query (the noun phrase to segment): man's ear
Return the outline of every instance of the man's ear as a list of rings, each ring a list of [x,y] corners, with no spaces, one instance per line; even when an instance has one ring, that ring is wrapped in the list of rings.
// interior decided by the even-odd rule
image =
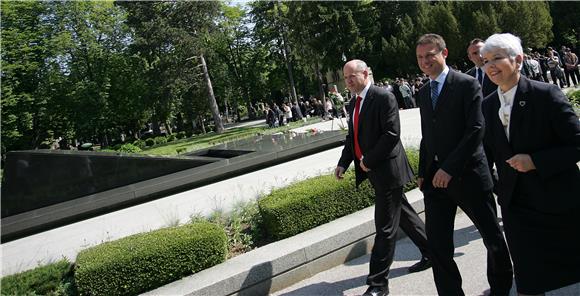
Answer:
[[[444,58],[447,58],[448,54],[448,50],[449,49],[445,48],[442,50],[442,54]]]
[[[523,62],[523,55],[519,54],[515,57],[516,64],[521,65]]]

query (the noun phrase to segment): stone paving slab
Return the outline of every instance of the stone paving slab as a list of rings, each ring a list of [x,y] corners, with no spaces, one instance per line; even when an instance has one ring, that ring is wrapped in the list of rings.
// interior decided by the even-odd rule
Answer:
[[[368,273],[368,264],[370,255],[365,255],[323,272],[303,281],[272,294],[276,296],[303,296],[326,295],[361,295],[366,289],[365,281]],[[489,286],[486,276],[486,251],[479,233],[471,221],[464,213],[459,213],[456,218],[454,238],[455,244],[455,260],[463,277],[463,289],[467,295],[480,296],[489,295]],[[422,295],[437,295],[436,288],[434,284],[432,270],[430,269],[421,272],[409,274],[406,269],[420,259],[420,253],[413,243],[407,237],[397,242],[394,261],[391,270],[389,285],[391,295],[405,295],[409,296]],[[546,293],[546,296],[580,296],[580,283]],[[510,292],[510,296],[516,296],[515,283]]]

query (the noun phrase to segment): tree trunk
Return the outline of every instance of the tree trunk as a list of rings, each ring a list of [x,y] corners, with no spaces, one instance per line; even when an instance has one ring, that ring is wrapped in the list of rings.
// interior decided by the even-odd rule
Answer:
[[[283,50],[285,59],[287,66],[288,75],[290,84],[291,97],[291,101],[297,101],[297,97],[294,80],[293,75],[293,69],[292,64],[289,57],[290,51],[289,47],[287,43],[287,39],[285,35],[285,33],[283,33],[283,44],[284,42]]]
[[[224,100],[223,98],[224,106],[224,116],[223,120],[227,123],[230,122],[229,117],[229,108],[227,99],[227,95],[224,95]]]
[[[222,121],[220,117],[218,106],[214,94],[213,89],[209,75],[205,59],[203,55],[200,55],[200,58],[202,65],[204,77],[206,81],[208,93],[208,99],[210,107],[210,110],[212,114],[215,125],[215,129],[216,133],[223,133],[224,129]]]
[[[317,61],[315,64],[315,70],[318,83],[319,93],[319,97],[320,95],[323,105],[324,117],[328,119],[329,114],[326,108],[326,98],[323,86],[323,83],[322,74]]]
[[[166,135],[171,135],[173,133],[170,120],[166,120],[164,123],[166,131]]]
[[[205,134],[206,134],[206,131],[204,122],[203,117],[200,116],[199,118],[198,116],[200,124],[202,129],[202,133]]]

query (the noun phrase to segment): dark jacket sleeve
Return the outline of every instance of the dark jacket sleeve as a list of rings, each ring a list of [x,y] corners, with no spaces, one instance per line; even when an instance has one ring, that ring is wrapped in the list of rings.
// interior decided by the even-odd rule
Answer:
[[[379,108],[379,121],[381,134],[376,144],[367,151],[364,155],[363,163],[370,169],[382,165],[389,156],[400,140],[400,122],[397,102],[395,96],[389,92],[378,92],[375,99]]]
[[[346,136],[345,142],[340,159],[339,158],[338,166],[342,167],[347,170],[354,158],[353,156],[354,154],[352,149],[353,145],[352,124],[352,118],[353,101],[349,105],[349,109],[348,111],[350,115],[349,117],[348,128],[349,126],[348,132]]]
[[[488,127],[484,129],[484,136],[483,143],[489,170],[492,178],[493,184],[493,192],[497,194],[498,184],[498,180],[499,180],[497,172],[494,168],[496,157],[494,153],[493,148],[494,137],[492,132],[491,123],[492,118],[494,118],[491,110],[490,102],[485,101],[490,99],[488,98],[482,102],[482,111],[484,118],[486,127]]]
[[[552,130],[556,133],[560,143],[562,144],[552,148],[538,151],[530,155],[535,165],[538,173],[541,177],[546,178],[550,177],[566,169],[580,161],[580,123],[578,117],[562,91],[554,85],[550,85],[549,93],[550,107],[547,113]]]
[[[467,83],[461,83],[464,102],[465,128],[463,136],[457,147],[453,150],[441,166],[443,170],[452,176],[458,176],[481,144],[484,136],[484,128],[485,124],[481,108],[482,96],[481,88],[477,80],[473,79]]]

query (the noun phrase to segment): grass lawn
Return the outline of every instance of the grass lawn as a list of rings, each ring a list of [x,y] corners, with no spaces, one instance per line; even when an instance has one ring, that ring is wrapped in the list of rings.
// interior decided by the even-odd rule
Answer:
[[[170,156],[202,149],[230,141],[237,140],[254,136],[258,134],[272,134],[307,125],[313,124],[322,121],[318,116],[314,118],[310,118],[305,122],[301,121],[293,122],[285,126],[275,128],[261,127],[244,127],[229,129],[220,134],[213,132],[195,136],[146,149],[145,148],[140,154],[153,155],[165,155]]]

